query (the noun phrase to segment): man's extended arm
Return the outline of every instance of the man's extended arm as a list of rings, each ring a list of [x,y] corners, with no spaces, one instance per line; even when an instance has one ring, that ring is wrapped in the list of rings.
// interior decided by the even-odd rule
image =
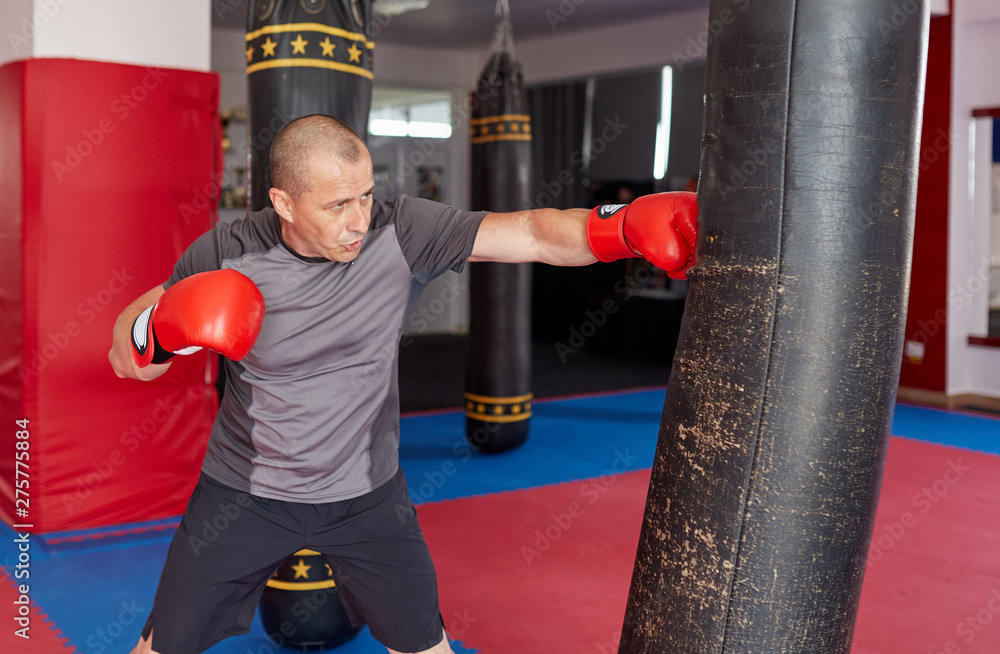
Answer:
[[[491,213],[482,221],[469,262],[488,261],[513,263],[538,262],[562,266],[580,266],[594,263],[598,260],[588,248],[585,227],[589,211],[585,209],[558,210],[554,209],[541,209],[510,213]]]
[[[515,263],[532,261],[564,266],[587,265],[599,260],[606,262],[629,257],[643,257],[675,278],[683,279],[687,270],[694,262],[694,252],[697,239],[697,200],[694,193],[679,192],[657,194],[640,197],[629,205],[604,205],[591,211],[580,209],[562,211],[550,209],[488,214],[480,226],[469,261],[486,261]]]

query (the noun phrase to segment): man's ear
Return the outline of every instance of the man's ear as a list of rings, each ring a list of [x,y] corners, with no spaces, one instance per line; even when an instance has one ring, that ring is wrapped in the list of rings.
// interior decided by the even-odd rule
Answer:
[[[274,208],[281,218],[290,223],[294,222],[291,207],[290,199],[286,192],[272,186],[269,190],[269,196]]]

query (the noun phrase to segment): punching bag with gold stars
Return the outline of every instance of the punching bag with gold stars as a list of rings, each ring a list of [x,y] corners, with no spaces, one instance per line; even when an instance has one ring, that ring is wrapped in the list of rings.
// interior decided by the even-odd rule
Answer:
[[[530,316],[532,263],[481,263],[470,264],[471,315],[470,320],[470,355],[467,363],[465,402],[467,439],[478,449],[485,452],[503,452],[520,446],[528,437],[531,409],[531,331]],[[498,20],[490,58],[478,81],[470,124],[472,183],[472,208],[500,212],[520,211],[530,208],[531,150],[530,117],[519,64],[514,58],[509,9],[506,0],[500,0],[497,11]]]
[[[269,147],[278,130],[293,120],[311,114],[330,115],[342,121],[366,140],[373,82],[372,0],[252,0],[249,7],[246,40],[246,64],[248,91],[248,176],[247,187],[248,209],[254,212],[270,205]]]

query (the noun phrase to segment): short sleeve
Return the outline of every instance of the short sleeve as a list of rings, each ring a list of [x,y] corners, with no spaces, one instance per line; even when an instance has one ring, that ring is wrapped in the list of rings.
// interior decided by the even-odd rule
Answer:
[[[176,263],[173,272],[163,287],[168,288],[182,279],[201,272],[221,269],[221,251],[219,245],[219,227],[217,226],[198,237],[182,254]]]
[[[398,242],[411,272],[419,282],[426,283],[450,269],[460,272],[466,260],[471,256],[477,232],[483,219],[488,212],[471,212],[459,210],[437,202],[405,196],[385,201],[383,209],[393,214]]]

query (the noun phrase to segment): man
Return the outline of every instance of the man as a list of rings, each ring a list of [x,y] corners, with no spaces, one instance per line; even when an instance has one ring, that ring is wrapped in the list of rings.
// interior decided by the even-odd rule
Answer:
[[[117,375],[148,381],[166,372],[171,354],[206,346],[240,360],[227,360],[227,388],[211,435],[200,478],[169,551],[151,612],[134,653],[195,654],[228,636],[247,632],[263,587],[278,564],[305,547],[325,554],[352,622],[369,624],[372,635],[392,652],[451,653],[440,616],[435,572],[398,464],[398,394],[396,376],[398,345],[409,303],[435,277],[468,261],[529,262],[576,266],[643,254],[676,277],[692,265],[697,209],[692,194],[664,194],[595,210],[537,210],[503,214],[459,211],[431,201],[409,198],[375,201],[371,159],[362,140],[342,123],[326,116],[306,116],[287,125],[271,145],[272,206],[210,231],[195,241],[181,257],[167,282],[148,291],[123,311],[116,324],[110,360]],[[189,537],[203,520],[211,521],[226,501],[241,507],[240,515],[211,544],[194,547]],[[262,322],[248,326],[262,312]]]

